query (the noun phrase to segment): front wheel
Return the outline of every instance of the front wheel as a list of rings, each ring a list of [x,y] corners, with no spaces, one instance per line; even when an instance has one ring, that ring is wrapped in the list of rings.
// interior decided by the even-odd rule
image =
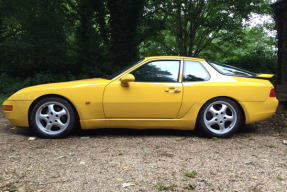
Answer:
[[[76,119],[76,115],[74,110],[70,103],[65,100],[61,98],[55,97],[48,97],[40,100],[34,105],[31,111],[30,118],[30,124],[32,128],[40,137],[47,138],[61,138],[67,136],[73,129],[75,125]]]
[[[202,108],[199,113],[198,120],[198,125],[201,131],[205,133],[207,136],[214,137],[221,137],[219,138],[229,137],[239,129],[242,124],[243,117],[242,116],[241,110],[237,103],[230,99],[224,98],[214,98],[216,99],[212,99],[205,104]]]

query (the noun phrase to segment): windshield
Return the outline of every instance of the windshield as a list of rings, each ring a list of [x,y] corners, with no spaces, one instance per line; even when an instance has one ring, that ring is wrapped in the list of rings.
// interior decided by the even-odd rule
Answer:
[[[208,61],[208,63],[212,65],[216,70],[225,75],[238,76],[251,77],[255,77],[256,75],[256,74],[243,69],[242,69],[232,66],[220,63],[211,61]]]
[[[116,72],[112,74],[107,76],[106,79],[110,80],[116,77],[125,71],[139,63],[143,61],[145,59],[143,58],[138,61],[131,64]]]

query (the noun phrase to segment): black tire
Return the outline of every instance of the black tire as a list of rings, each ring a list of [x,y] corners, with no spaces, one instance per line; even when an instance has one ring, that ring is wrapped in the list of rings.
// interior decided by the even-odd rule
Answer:
[[[242,124],[244,119],[243,116],[242,111],[240,107],[236,102],[232,100],[227,98],[223,98],[219,97],[220,98],[215,98],[210,100],[204,104],[199,113],[197,121],[197,125],[200,131],[204,133],[206,136],[211,137],[225,138],[230,137],[236,132],[238,131]]]
[[[48,138],[53,139],[62,138],[68,136],[73,130],[76,124],[77,120],[77,116],[75,111],[73,107],[69,102],[64,99],[57,97],[47,97],[42,99],[41,99],[34,105],[30,111],[29,118],[30,125],[37,135],[43,138]]]

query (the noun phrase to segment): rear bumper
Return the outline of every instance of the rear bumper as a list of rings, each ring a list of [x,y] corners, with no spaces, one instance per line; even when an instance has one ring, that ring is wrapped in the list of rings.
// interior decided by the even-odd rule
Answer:
[[[28,116],[29,108],[33,101],[6,101],[2,104],[5,105],[11,105],[13,106],[13,110],[11,111],[4,111],[6,117],[13,125],[21,127],[29,127]]]
[[[278,101],[275,97],[273,98],[268,98],[263,102],[239,102],[241,105],[244,111],[246,120],[245,123],[247,124],[260,121],[265,120],[269,118],[275,113],[278,106]]]

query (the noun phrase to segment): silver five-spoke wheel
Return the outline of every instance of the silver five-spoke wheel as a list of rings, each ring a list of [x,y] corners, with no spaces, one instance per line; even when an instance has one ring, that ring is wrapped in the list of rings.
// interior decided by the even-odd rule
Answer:
[[[228,137],[238,130],[242,122],[242,117],[241,110],[238,104],[234,101],[230,99],[226,98],[214,98],[216,99],[212,99],[205,104],[200,111],[198,119],[198,124],[202,131],[208,135],[209,136],[224,137]]]
[[[223,134],[228,132],[235,126],[237,118],[237,115],[233,106],[226,102],[222,101],[218,101],[211,103],[206,109],[204,113],[204,122],[207,128],[212,132],[219,134]]]
[[[59,138],[67,136],[73,129],[76,123],[77,116],[73,107],[68,101],[62,98],[56,97],[46,97],[36,102],[33,106],[30,115],[30,124],[33,129],[36,133],[42,137],[47,138]]]
[[[58,134],[62,132],[66,129],[69,124],[70,120],[70,115],[68,110],[63,104],[56,102],[49,102],[44,104],[37,110],[35,120],[36,118],[36,123],[37,125],[43,132],[51,134]]]

